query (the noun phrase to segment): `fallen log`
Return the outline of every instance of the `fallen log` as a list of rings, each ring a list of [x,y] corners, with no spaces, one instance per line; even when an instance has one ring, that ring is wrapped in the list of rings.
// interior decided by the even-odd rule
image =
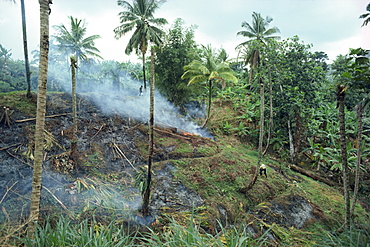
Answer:
[[[171,135],[177,137],[189,140],[191,140],[191,138],[183,136],[184,135],[176,134],[174,133],[169,131],[158,129],[159,128],[154,128],[155,131],[160,132]]]
[[[310,172],[295,165],[292,164],[289,166],[291,170],[295,171],[311,178],[317,181],[322,182],[328,185],[333,186],[338,186],[338,184],[328,179],[321,177]]]
[[[64,116],[69,114],[73,114],[71,113],[60,113],[62,114],[58,114],[47,116],[44,117],[47,118],[51,118],[55,117]],[[15,120],[16,123],[20,123],[30,121],[36,120],[36,118],[27,118],[29,119]]]

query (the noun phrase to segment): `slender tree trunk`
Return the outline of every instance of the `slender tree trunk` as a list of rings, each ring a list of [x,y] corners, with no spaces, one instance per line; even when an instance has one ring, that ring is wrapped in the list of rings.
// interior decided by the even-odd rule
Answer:
[[[295,128],[294,145],[293,162],[297,163],[297,157],[300,152],[301,138],[300,139],[302,126],[301,122],[300,109],[296,109],[298,110],[295,113]]]
[[[357,199],[358,190],[359,186],[359,182],[360,178],[359,178],[361,162],[361,158],[362,152],[361,154],[362,144],[362,137],[363,125],[362,121],[363,117],[363,112],[364,104],[362,101],[358,106],[357,110],[358,124],[357,143],[358,143],[357,152],[357,159],[355,177],[355,182],[354,191],[351,209],[351,216],[355,215],[354,214],[354,211]]]
[[[345,119],[344,104],[346,87],[342,85],[338,85],[337,88],[337,104],[339,111],[340,133],[341,152],[342,164],[343,183],[344,191],[345,213],[345,221],[344,225],[348,230],[350,227],[350,206],[349,187],[348,170],[347,151],[346,147],[347,147],[346,137],[345,124]]]
[[[289,118],[288,120],[288,132],[289,142],[289,146],[291,161],[292,163],[294,160],[294,154],[295,156],[294,147],[293,135],[292,133],[291,122]]]
[[[207,115],[205,120],[201,127],[202,128],[204,128],[207,124],[210,118],[211,107],[212,103],[212,80],[209,80],[208,83],[208,100]]]
[[[245,187],[240,190],[243,193],[245,193],[253,187],[257,179],[262,158],[263,154],[263,146],[264,126],[264,83],[261,77],[260,79],[260,131],[259,136],[258,155],[258,159],[254,176],[248,186]]]
[[[145,52],[142,52],[142,64],[143,64],[142,68],[143,72],[143,76],[144,90],[146,90],[146,74],[145,59]]]
[[[35,141],[34,162],[33,169],[32,190],[30,212],[30,232],[33,233],[35,228],[34,222],[38,221],[40,209],[40,199],[42,183],[42,171],[43,155],[44,133],[45,122],[46,102],[46,91],[47,85],[48,65],[49,39],[49,0],[39,0],[40,8],[40,59],[39,66],[38,89],[35,135]]]
[[[148,215],[150,214],[149,209],[150,191],[151,193],[150,185],[151,187],[152,169],[153,158],[154,142],[154,98],[155,76],[154,64],[155,54],[155,49],[153,46],[151,49],[151,73],[150,94],[150,108],[149,129],[149,147],[148,164],[146,189],[144,193],[142,211],[143,215]]]
[[[73,122],[72,140],[71,147],[71,151],[70,156],[72,160],[73,160],[75,165],[75,169],[77,169],[77,138],[78,128],[77,119],[78,121],[77,114],[77,104],[76,89],[77,85],[76,80],[76,75],[77,63],[76,58],[72,57],[70,59],[71,65],[72,89],[72,102]]]
[[[31,96],[31,91],[30,74],[29,63],[28,52],[27,37],[26,24],[25,7],[24,0],[21,0],[21,4],[22,20],[23,41],[24,54],[25,60],[26,77],[27,87],[27,97],[30,98]]]
[[[262,154],[263,149],[263,145],[264,127],[264,96],[264,83],[262,79],[260,79],[260,127],[259,140],[258,155],[257,172],[260,165],[263,153]],[[255,173],[258,174],[258,172]]]
[[[270,67],[268,67],[269,85],[269,105],[270,109],[269,122],[269,126],[268,133],[265,150],[263,153],[263,155],[267,152],[270,142],[272,129],[273,125],[273,106],[272,89],[273,91],[271,76],[271,72]]]
[[[291,162],[293,162],[294,158],[294,146],[292,130],[291,125],[291,121],[288,116],[287,124],[288,130],[289,146],[290,156],[291,158]],[[280,90],[283,95],[283,91],[284,92],[281,84],[279,84]],[[285,100],[284,94],[283,97]]]

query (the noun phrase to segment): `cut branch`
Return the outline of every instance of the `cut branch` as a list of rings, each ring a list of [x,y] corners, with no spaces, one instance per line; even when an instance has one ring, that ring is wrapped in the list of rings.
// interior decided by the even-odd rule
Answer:
[[[18,144],[15,144],[1,148],[0,147],[0,151],[3,150],[5,150],[15,146],[21,145],[21,143],[16,143]]]
[[[66,206],[52,193],[49,189],[44,186],[43,187],[46,191],[50,193],[50,194],[61,206],[67,213],[71,219],[74,219],[73,215],[72,217],[72,212],[68,210]]]
[[[14,182],[10,187],[11,188],[7,188],[5,193],[1,200],[0,201],[0,205],[2,203],[8,193],[14,186],[14,185],[18,183],[18,181]]]
[[[113,144],[113,145],[117,151],[122,157],[126,159],[126,160],[131,166],[136,172],[137,170],[130,161],[125,155],[121,149],[114,143]]]
[[[94,135],[91,139],[91,140],[95,138],[101,131],[105,126],[105,124],[103,124]]]
[[[44,117],[47,118],[51,118],[55,117],[64,116],[69,114],[73,114],[71,113],[61,113],[63,114],[58,114],[47,116]],[[36,120],[36,118],[27,118],[29,119],[15,120],[16,123],[20,123],[30,121]]]

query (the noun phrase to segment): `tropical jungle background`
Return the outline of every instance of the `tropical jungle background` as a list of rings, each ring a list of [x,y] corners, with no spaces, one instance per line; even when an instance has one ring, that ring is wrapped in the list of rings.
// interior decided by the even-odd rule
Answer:
[[[236,46],[238,57],[230,57],[225,49],[195,42],[195,26],[186,26],[180,17],[173,24],[155,14],[165,1],[149,0],[117,1],[120,21],[114,31],[115,38],[130,37],[124,53],[137,55],[139,62],[104,60],[95,44],[100,34],[87,35],[88,26],[84,21],[72,16],[68,17],[69,22],[49,27],[48,17],[54,12],[50,1],[40,0],[40,49],[28,52],[25,15],[22,29],[25,60],[12,60],[12,50],[0,44],[0,93],[1,111],[0,160],[2,164],[0,191],[1,246],[368,246],[370,242],[369,228],[370,190],[369,178],[370,138],[369,133],[370,51],[359,47],[349,47],[349,52],[329,62],[326,52],[311,52],[311,46],[296,36],[281,40],[279,27],[274,26],[273,19],[263,13],[251,12],[252,22],[241,22],[241,30],[235,35],[244,37],[245,41]],[[362,28],[369,28],[370,2],[364,9]],[[264,163],[267,168],[267,176],[261,176],[259,168]]]

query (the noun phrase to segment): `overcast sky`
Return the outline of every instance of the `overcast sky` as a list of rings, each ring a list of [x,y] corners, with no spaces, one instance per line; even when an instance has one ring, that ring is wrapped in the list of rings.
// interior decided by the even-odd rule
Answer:
[[[361,48],[370,49],[370,25],[361,28],[363,20],[358,17],[366,11],[366,6],[370,0],[168,0],[155,12],[155,17],[166,18],[170,24],[165,27],[170,28],[176,18],[183,18],[186,26],[197,25],[198,27],[195,32],[195,39],[198,44],[210,44],[215,48],[224,47],[231,57],[236,57],[235,46],[247,39],[236,35],[237,31],[246,30],[240,26],[243,21],[252,22],[252,12],[260,13],[264,17],[272,17],[271,27],[275,26],[279,28],[281,37],[285,39],[297,35],[307,44],[313,44],[312,51],[323,51],[328,54],[330,59],[335,59],[338,54],[347,54],[350,48]],[[54,0],[51,6],[50,25],[50,34],[54,33],[54,25],[64,24],[69,27],[68,15],[86,21],[87,35],[101,35],[101,39],[97,40],[96,46],[101,52],[102,57],[107,60],[127,61],[135,59],[124,54],[124,50],[127,44],[129,35],[118,40],[115,39],[113,29],[119,25],[118,13],[124,9],[117,5],[117,0]],[[20,0],[15,5],[8,0],[0,0],[0,44],[11,51],[13,59],[24,59],[23,55]],[[39,37],[39,7],[38,0],[25,0],[29,51],[38,49]]]

